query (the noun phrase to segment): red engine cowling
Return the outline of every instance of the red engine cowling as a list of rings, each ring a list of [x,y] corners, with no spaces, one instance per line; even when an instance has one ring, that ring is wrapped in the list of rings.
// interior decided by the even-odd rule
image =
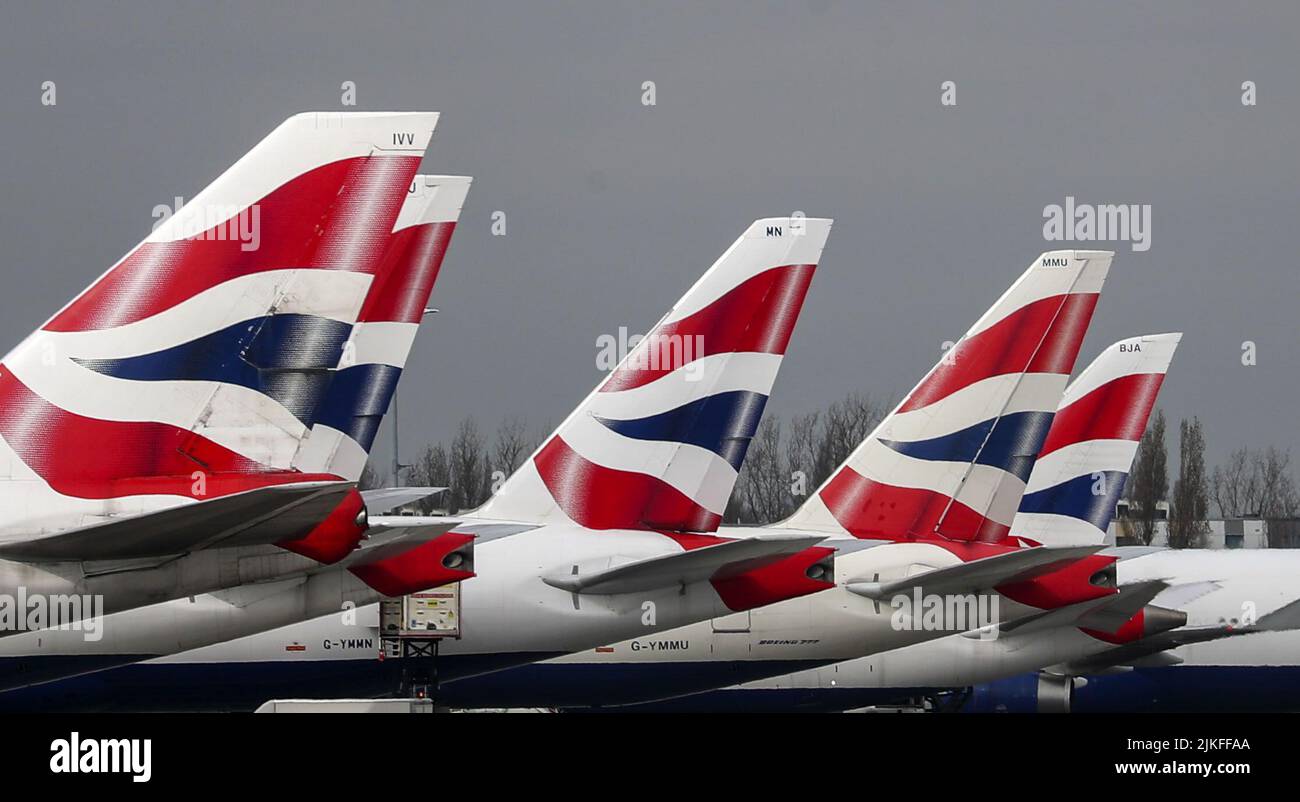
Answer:
[[[997,587],[998,592],[1019,603],[1042,609],[1052,609],[1101,598],[1116,593],[1115,557],[1095,554],[1077,560],[1055,571],[1027,580],[1005,584]]]
[[[351,573],[385,596],[399,597],[474,577],[473,550],[474,534],[450,531],[417,545],[400,550],[383,546],[376,548],[374,558],[347,568]]]
[[[342,559],[358,547],[368,528],[367,511],[361,494],[354,487],[344,498],[329,516],[302,538],[276,543],[280,547],[324,564],[332,564]]]
[[[1127,621],[1116,631],[1108,632],[1087,628],[1081,628],[1082,632],[1100,640],[1119,645],[1131,643],[1152,635],[1178,628],[1186,624],[1188,616],[1185,612],[1152,605],[1147,605]]]

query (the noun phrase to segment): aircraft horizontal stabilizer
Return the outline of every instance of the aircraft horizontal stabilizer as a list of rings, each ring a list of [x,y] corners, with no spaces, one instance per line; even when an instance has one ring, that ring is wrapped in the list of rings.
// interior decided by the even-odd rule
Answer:
[[[1158,580],[1153,580],[1121,586],[1118,593],[1107,597],[1094,604],[1091,609],[1079,616],[1076,626],[1106,632],[1114,632],[1149,605],[1153,599],[1169,587],[1168,583]],[[1184,614],[1182,623],[1186,623]]]
[[[464,522],[461,518],[450,518],[415,516],[381,516],[370,518],[366,541],[348,564],[354,563],[357,558],[373,553],[374,549],[401,540],[410,543],[420,539],[426,540],[454,529]]]
[[[1167,590],[1161,592],[1157,597],[1153,599],[1153,603],[1169,608],[1182,609],[1197,599],[1216,591],[1222,588],[1222,584],[1215,580],[1203,581],[1170,585]]]
[[[217,546],[271,544],[303,538],[335,510],[354,487],[354,482],[304,482],[265,487],[162,510],[123,518],[22,541],[0,544],[0,558],[29,562],[121,560],[175,555]]]
[[[908,594],[918,587],[928,594],[959,594],[990,590],[1000,585],[1029,580],[1056,570],[1099,551],[1101,546],[1045,547],[1041,546],[1006,553],[954,565],[887,582],[868,581],[852,582],[847,585],[848,591],[875,600],[887,600],[899,594]]]
[[[543,577],[544,581],[551,586],[575,593],[603,595],[639,592],[709,580],[732,580],[748,572],[767,567],[788,558],[824,540],[824,536],[816,535],[766,534],[713,544],[689,550],[639,560],[600,570],[575,572]]]
[[[1076,675],[1101,673],[1117,667],[1129,667],[1139,663],[1147,665],[1154,656],[1183,645],[1211,641],[1256,631],[1252,629],[1235,629],[1225,626],[1211,626],[1192,629],[1183,629],[1164,632],[1107,650],[1083,659],[1073,661],[1059,669],[1064,673]]]
[[[1300,629],[1300,598],[1259,618],[1253,627],[1254,631],[1279,631]]]
[[[395,487],[391,488],[378,488],[360,491],[370,514],[375,515],[383,515],[393,510],[444,492],[449,488],[443,487]]]
[[[1168,664],[1170,660],[1181,662],[1176,656],[1162,654],[1178,647],[1255,633],[1300,629],[1300,599],[1261,617],[1256,622],[1175,629],[1158,633],[1069,664],[1066,670],[1076,674],[1093,673],[1117,666]]]
[[[1145,607],[1156,596],[1169,587],[1164,581],[1155,580],[1120,586],[1116,594],[1045,611],[996,626],[1002,638],[1027,638],[1049,630],[1064,627],[1074,628],[1081,627],[1110,632],[1115,631]],[[985,637],[982,629],[962,633],[966,638]]]

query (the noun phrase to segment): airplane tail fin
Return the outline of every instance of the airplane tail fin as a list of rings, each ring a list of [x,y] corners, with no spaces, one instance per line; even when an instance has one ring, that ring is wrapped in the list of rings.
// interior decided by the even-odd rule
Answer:
[[[646,528],[679,531],[712,531],[718,526],[746,450],[759,421],[831,227],[830,219],[767,218],[754,222],[600,384],[477,513],[481,517],[529,523],[574,522],[593,529]]]
[[[50,531],[116,515],[136,514],[269,484],[316,479],[289,468],[372,284],[404,198],[437,122],[436,113],[311,113],[290,117],[3,359],[0,369],[0,462],[25,489],[13,516]]]
[[[327,473],[354,481],[359,480],[378,429],[394,395],[403,368],[411,350],[434,285],[472,181],[468,176],[417,176],[407,193],[374,281],[347,341],[342,345],[338,366],[322,399],[308,436],[303,440],[292,466],[302,471]]]
[[[1025,486],[1075,362],[1111,262],[1110,251],[1057,251],[1042,254],[934,367],[799,510],[780,527],[851,534],[857,537],[902,540],[933,537],[965,541],[996,542],[1006,537]]]
[[[1032,472],[1014,522],[1013,535],[1044,545],[1102,544],[1163,381],[1182,335],[1172,333],[1129,338],[1110,345],[1068,386]]]

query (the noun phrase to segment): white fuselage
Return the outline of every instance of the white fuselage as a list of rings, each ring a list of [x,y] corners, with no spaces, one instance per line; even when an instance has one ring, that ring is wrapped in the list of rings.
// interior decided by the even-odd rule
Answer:
[[[573,527],[547,526],[494,538],[481,538],[475,548],[476,577],[461,584],[461,638],[440,643],[440,676],[448,681],[544,659],[544,670],[567,675],[572,669],[599,671],[577,698],[546,683],[512,682],[513,669],[500,675],[509,687],[509,705],[554,705],[643,701],[719,687],[741,678],[788,673],[792,665],[815,665],[847,660],[949,635],[954,629],[924,627],[922,621],[902,616],[889,601],[877,602],[844,589],[848,583],[861,580],[885,581],[960,562],[951,551],[929,544],[838,542],[845,550],[836,557],[836,588],[739,613],[727,609],[708,582],[649,592],[600,596],[570,593],[548,585],[541,578],[594,559],[615,563],[661,554],[680,547],[656,532],[599,532]],[[337,614],[188,651],[169,649],[144,665],[192,666],[246,663],[257,665],[375,660],[376,614],[372,607],[357,615]],[[984,611],[1002,622],[1030,613],[1033,609],[991,593]],[[630,663],[648,667],[660,680],[621,683],[618,671]],[[444,685],[454,704],[458,688],[469,692],[473,678]],[[137,657],[146,654],[138,640],[120,651]],[[17,654],[0,644],[0,654],[38,659],[43,652]],[[163,639],[153,635],[143,647],[158,648]],[[106,625],[104,642],[113,643],[115,628]],[[990,622],[966,619],[962,630]],[[483,706],[500,706],[498,698],[485,698]],[[162,628],[177,627],[177,619],[170,619]],[[341,643],[362,645],[343,650]]]
[[[463,583],[460,598],[464,637],[442,643],[441,659],[457,663],[443,673],[448,676],[538,660],[636,636],[659,632],[733,613],[709,581],[674,584],[634,593],[602,594],[574,593],[549,585],[542,578],[568,575],[575,566],[595,570],[683,551],[677,541],[654,532],[634,530],[595,531],[572,525],[520,526],[479,521],[474,559],[477,576]],[[363,635],[364,622],[378,618],[372,609],[356,616],[353,606],[377,601],[378,596],[341,567],[315,573],[308,582],[297,579],[246,585],[221,595],[176,600],[106,616],[95,641],[87,640],[80,631],[31,632],[0,640],[0,685],[12,686],[13,677],[40,676],[40,681],[81,673],[86,664],[97,670],[115,662],[103,659],[117,654],[127,663],[146,657],[171,655],[260,633],[253,646],[231,643],[232,654],[258,650],[257,642],[270,644],[268,659],[286,656],[281,642],[301,640],[291,630],[316,617],[340,630],[336,637],[350,642]],[[54,658],[92,656],[100,658],[82,663]],[[294,651],[294,659],[306,656],[304,651]]]
[[[1088,658],[1114,648],[1113,644],[1090,635],[1072,625],[1022,636],[979,639],[956,635],[867,657],[733,686],[717,692],[742,705],[737,695],[758,695],[784,691],[817,694],[824,707],[858,707],[854,691],[897,689],[905,694],[922,689],[943,689],[975,685]],[[1187,628],[1233,625],[1264,616],[1300,598],[1300,552],[1281,550],[1240,551],[1168,550],[1138,556],[1117,563],[1120,584],[1161,579],[1173,586],[1207,583],[1204,593],[1177,607],[1187,613]],[[1174,653],[1186,662],[1239,661],[1242,655],[1263,648],[1252,659],[1300,661],[1300,633],[1263,633],[1180,647]],[[836,695],[845,697],[843,705],[835,705]]]

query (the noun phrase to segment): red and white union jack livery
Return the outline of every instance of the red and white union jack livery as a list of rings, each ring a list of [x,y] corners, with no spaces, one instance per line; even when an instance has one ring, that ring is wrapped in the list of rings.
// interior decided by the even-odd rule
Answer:
[[[373,317],[362,308],[379,278],[391,278],[384,259],[391,238],[403,237],[399,214],[438,117],[435,113],[303,113],[286,121],[3,359],[0,369],[0,475],[0,557],[38,564],[160,558],[220,546],[276,543],[317,559],[336,560],[352,549],[365,531],[361,504],[352,483],[362,459],[340,441],[307,445],[310,434],[373,419],[373,410],[343,422],[347,394],[339,366],[348,359],[370,367],[400,368],[367,341],[366,329],[405,327],[405,339],[417,321],[409,310],[432,283],[403,293],[375,293]],[[321,535],[316,528],[339,511],[356,518]],[[446,227],[420,247],[436,249],[451,231]],[[358,388],[376,387],[374,379],[354,382]],[[355,446],[369,447],[358,428]]]
[[[1059,546],[1103,543],[1151,412],[1182,335],[1178,332],[1129,338],[1112,344],[1069,384],[1035,465],[1014,521],[1013,535],[1023,542]]]
[[[1006,625],[996,638],[878,630],[881,618],[892,616],[896,608],[883,605],[874,619],[861,612],[864,600],[838,590],[753,611],[746,627],[721,631],[707,623],[663,634],[660,638],[683,646],[670,651],[644,650],[626,642],[592,653],[569,655],[507,676],[450,685],[445,696],[452,705],[591,706],[660,699],[700,689],[717,689],[710,693],[635,706],[637,711],[790,710],[792,694],[807,708],[844,709],[896,701],[883,690],[896,687],[896,697],[913,696],[918,688],[960,687],[1058,663],[1146,636],[1180,618],[1147,604],[1161,587],[1143,582],[1119,585],[1116,592],[1046,611],[1030,611],[1027,619],[982,622]],[[1100,544],[1162,380],[1181,334],[1127,338],[1109,346],[1066,388],[1012,531],[1031,532],[1038,541],[1056,546]],[[910,542],[863,548],[838,556],[837,567],[846,577],[872,579],[879,567],[859,564],[874,553],[933,548]],[[1008,576],[993,570],[949,591],[968,593],[991,589]],[[903,566],[916,575],[935,562],[923,556]],[[795,667],[831,662],[836,664],[778,676]],[[1033,550],[1009,548],[1002,554],[1029,554]],[[746,676],[756,681],[721,688]],[[1008,611],[1026,612],[1022,606],[1008,604]]]
[[[822,535],[774,533],[742,540],[710,534],[731,487],[796,321],[831,225],[827,220],[774,219],[755,223],[480,512],[447,518],[371,517],[372,532],[400,523],[413,535],[361,549],[311,579],[353,575],[389,595],[422,588],[435,561],[410,543],[423,530],[474,539],[474,580],[461,588],[462,617],[475,623],[459,639],[441,646],[439,674],[445,680],[566,653],[827,589],[833,572],[831,550],[817,545]],[[203,610],[175,602],[120,614],[95,650],[99,667],[144,654],[162,654],[274,625],[295,610],[307,617],[317,608],[276,603],[270,612],[229,612],[218,597],[203,597]],[[69,661],[32,659],[38,646],[27,639],[5,650],[30,678],[36,664],[44,678],[56,676]],[[159,637],[158,621],[178,621],[184,615],[186,639]],[[349,425],[331,416],[327,429],[342,433]],[[85,653],[89,647],[67,643],[68,653]]]
[[[825,219],[775,218],[756,221],[552,435],[479,514],[486,517],[542,523],[574,523],[592,529],[656,529],[707,533],[717,529],[747,448],[762,415],[831,225]]]
[[[477,624],[439,653],[442,679],[491,671],[832,588],[832,550],[817,545],[823,534],[767,533],[749,539],[713,535],[778,371],[832,224],[824,219],[774,218],[755,221],[480,509],[457,516],[453,533],[475,534],[475,580],[462,586],[462,615]]]
[[[714,535],[693,534],[690,541],[719,549],[749,540],[823,532],[833,537],[820,545],[836,545],[835,588],[767,605],[728,605],[750,612],[722,626],[705,619],[659,636],[681,648],[648,651],[642,633],[635,631],[593,653],[577,653],[501,675],[450,683],[443,690],[459,704],[611,705],[678,695],[901,647],[991,623],[1007,622],[1060,607],[1114,596],[1112,558],[1093,554],[1097,548],[1025,548],[1016,543],[975,542],[976,526],[961,540],[922,529],[846,527],[816,500],[789,521],[768,527],[720,527]],[[981,515],[1009,522],[1069,378],[1110,263],[1110,253],[1044,253],[1002,296],[889,420],[873,434],[907,450],[902,441],[939,441],[985,420],[979,439],[958,437],[944,460],[907,457],[925,467],[934,465],[932,488],[949,475],[996,466],[985,485],[997,485],[1007,476],[1010,510],[993,506],[1002,493],[991,493],[982,501],[951,489]],[[649,564],[607,567],[593,557],[541,574],[548,585],[574,591],[572,618],[597,606],[588,594],[602,587],[629,587],[626,581]],[[648,518],[637,494],[568,498],[552,491],[544,462],[523,475],[538,513],[564,520],[600,520],[591,512],[598,502],[635,498],[633,525]],[[895,599],[915,595],[996,598],[984,614],[926,624],[921,611],[904,626],[897,625]],[[541,605],[526,607],[527,621],[505,629],[499,648],[541,643],[546,620]],[[517,559],[542,566],[555,561],[545,538],[503,537]],[[482,561],[498,541],[478,542],[480,576],[466,587],[466,600],[483,592],[507,599]],[[579,428],[572,419],[537,453],[541,455]],[[848,462],[881,454],[866,443]],[[625,530],[605,535],[605,541],[635,542]],[[619,416],[638,421],[671,405]],[[883,475],[881,483],[905,487],[901,473]],[[563,524],[553,525],[550,549],[562,542]],[[474,633],[469,642],[489,642],[493,633]],[[601,389],[624,386],[617,372]],[[885,456],[905,456],[886,446]],[[929,478],[924,469],[909,474]]]
[[[473,576],[472,537],[435,528],[369,526],[367,540],[335,565],[327,566],[280,553],[274,548],[211,549],[169,561],[168,565],[185,565],[192,579],[195,565],[237,550],[240,566],[270,561],[285,570],[279,583],[235,574],[235,579],[255,582],[246,586],[114,612],[105,619],[101,637],[91,645],[77,630],[27,632],[0,639],[0,685],[7,687],[32,684],[131,661],[141,654],[158,654],[198,647],[379,600],[380,596],[422,591]],[[347,347],[343,349],[307,439],[294,464],[306,472],[325,471],[347,480],[358,479],[379,421],[394,392],[397,377],[408,356],[471,181],[461,176],[416,176],[403,206]],[[390,488],[363,492],[368,507],[380,509],[428,494],[428,488]],[[111,595],[114,608],[160,579],[158,570],[139,570],[117,575],[130,581],[129,594],[118,587]],[[176,586],[165,586],[154,595],[174,595]],[[78,661],[69,658],[94,652],[94,660]]]
[[[338,354],[338,367],[316,411],[309,435],[302,439],[291,465],[305,473],[324,472],[352,481],[359,480],[382,419],[395,392],[400,375],[413,344],[471,183],[469,177],[421,175],[412,183],[400,211],[381,265],[349,336]]]
[[[861,538],[894,540],[939,539],[995,543],[1006,537],[1076,358],[1112,260],[1109,252],[1059,251],[1042,254],[983,317],[963,336],[815,494],[783,525],[789,528],[849,534]]]
[[[1185,637],[1163,635],[1187,623],[1184,612],[1158,605],[1205,594],[1217,583],[1200,581],[1169,587],[1168,578],[1176,573],[1166,561],[1151,563],[1149,549],[1136,549],[1137,558],[1117,564],[1117,594],[1058,608],[1032,620],[1032,626],[1006,626],[996,638],[951,636],[872,656],[727,689],[709,701],[762,710],[780,694],[799,693],[815,709],[830,710],[855,708],[916,695],[918,690],[966,687],[1052,667],[1037,678],[1039,698],[1049,690],[1067,703],[1073,688],[1068,672],[1074,670],[1102,671],[1146,655],[1157,654],[1181,642],[1199,642],[1230,636],[1239,628],[1197,627]],[[1171,333],[1127,338],[1110,345],[1069,384],[1029,480],[1029,486],[1013,525],[1013,540],[1057,546],[1102,545],[1137,447],[1182,334]],[[1192,550],[1173,554],[1196,559]]]

